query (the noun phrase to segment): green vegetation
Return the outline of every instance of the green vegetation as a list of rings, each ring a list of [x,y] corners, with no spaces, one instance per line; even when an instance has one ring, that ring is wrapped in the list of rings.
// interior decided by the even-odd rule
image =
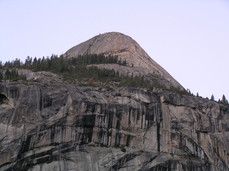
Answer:
[[[7,69],[5,72],[1,71],[0,72],[0,81],[3,80],[26,80],[26,77],[23,75],[18,74],[18,71],[15,69],[10,69],[12,70]]]
[[[213,101],[215,100],[213,93],[210,99],[212,100],[210,101]]]
[[[221,101],[219,98],[218,102],[226,105],[229,105],[229,103],[225,95],[223,95]]]
[[[0,80],[26,80],[25,76],[19,74],[17,69],[29,69],[35,72],[40,71],[47,71],[55,73],[62,76],[68,80],[76,80],[83,81],[83,84],[96,85],[98,82],[108,84],[112,82],[121,87],[131,87],[152,89],[155,88],[172,92],[182,95],[190,95],[194,96],[189,89],[185,90],[181,90],[177,88],[173,87],[168,88],[158,82],[157,79],[147,78],[143,76],[131,76],[121,75],[119,72],[112,69],[100,69],[92,64],[110,64],[127,65],[126,61],[119,60],[117,56],[106,56],[102,54],[98,55],[94,54],[92,55],[88,55],[80,56],[73,58],[66,58],[62,55],[58,57],[57,55],[52,55],[51,57],[35,58],[28,57],[23,63],[20,59],[16,59],[13,61],[9,61],[3,64],[0,60]],[[228,105],[229,103],[224,94],[218,102],[222,104]],[[210,99],[213,101],[215,100],[214,95],[212,95]],[[201,97],[197,92],[196,96]]]
[[[102,54],[98,55],[95,54],[93,55],[78,56],[77,58],[64,58],[62,54],[59,58],[57,55],[53,55],[49,58],[41,58],[37,59],[36,56],[33,60],[31,57],[27,57],[24,63],[17,59],[11,62],[7,62],[3,65],[0,66],[0,67],[8,70],[9,69],[17,68],[30,69],[34,71],[49,71],[61,75],[65,78],[68,79],[86,80],[105,82],[109,82],[111,81],[120,83],[120,86],[132,87],[136,87],[151,88],[153,87],[149,81],[145,80],[143,76],[139,76],[133,77],[123,76],[114,70],[106,69],[101,69],[91,64],[113,64],[126,65],[126,61],[118,60],[118,56],[106,56]],[[9,77],[5,76],[6,80]]]
[[[120,81],[118,71],[117,73],[113,70],[104,69],[100,69],[94,66],[87,66],[94,64],[113,64],[126,65],[126,61],[118,60],[118,56],[106,56],[102,55],[90,55],[80,56],[76,58],[65,59],[62,54],[59,58],[57,55],[53,55],[50,57],[37,59],[36,56],[33,60],[31,57],[27,57],[24,63],[17,59],[11,62],[9,61],[3,65],[0,61],[0,69],[7,70],[5,73],[0,73],[0,79],[11,79],[9,80],[15,79],[15,72],[16,70],[11,70],[17,68],[26,69],[30,69],[34,71],[49,71],[63,76],[68,79],[76,79],[80,80],[85,79],[92,79],[100,81],[108,81],[112,80]],[[12,71],[12,76],[8,77],[8,71]]]
[[[148,78],[141,76],[131,76],[121,75],[119,72],[112,69],[100,69],[92,64],[110,64],[127,65],[126,61],[119,60],[117,56],[106,56],[102,54],[98,55],[94,54],[95,55],[89,55],[79,56],[75,58],[65,58],[62,54],[59,58],[57,55],[52,55],[51,57],[35,58],[28,57],[23,63],[20,59],[16,59],[13,61],[9,61],[4,64],[0,61],[0,81],[5,80],[26,80],[26,77],[18,73],[18,69],[29,69],[35,72],[40,71],[47,71],[55,73],[63,77],[68,80],[78,80],[84,84],[91,85],[96,85],[102,83],[108,85],[111,83],[115,83],[115,85],[122,87],[130,87],[151,89],[158,88],[162,90],[173,92],[182,95],[193,95],[189,89],[185,90],[181,90],[177,88],[173,87],[168,88],[163,85],[159,83],[157,79],[153,79],[153,76]],[[218,102],[225,105],[229,105],[229,103],[224,94]],[[216,101],[213,94],[209,100]],[[196,96],[201,97],[197,92]]]
[[[100,82],[105,83],[115,82],[117,86],[128,87],[134,87],[145,88],[149,89],[158,88],[163,90],[172,91],[181,94],[187,94],[187,91],[181,91],[173,87],[169,89],[159,83],[157,79],[151,80],[146,79],[144,76],[129,76],[121,75],[119,72],[112,69],[100,69],[92,64],[110,64],[127,65],[126,61],[119,60],[117,56],[106,56],[102,54],[98,55],[95,54],[91,55],[79,56],[75,58],[65,58],[62,54],[59,58],[57,55],[53,55],[50,57],[36,58],[27,57],[24,63],[17,59],[11,62],[7,62],[3,65],[0,61],[0,69],[6,70],[5,74],[0,74],[0,79],[11,79],[9,80],[19,79],[23,79],[23,76],[20,78],[18,74],[14,68],[30,69],[36,72],[39,71],[49,71],[57,74],[62,76],[68,80],[77,80],[81,81],[86,82],[91,85],[95,84],[95,82]],[[11,72],[10,77],[8,72]]]
[[[119,60],[117,56],[106,56],[102,54],[98,55],[95,54],[91,55],[79,56],[75,58],[64,58],[62,54],[59,58],[57,55],[53,55],[49,58],[50,57],[45,58],[45,57],[36,59],[36,56],[33,60],[32,58],[28,56],[24,63],[19,60],[21,59],[16,59],[16,60],[9,62],[11,61],[6,62],[3,66],[1,62],[0,64],[0,69],[4,67],[5,68],[18,68],[31,69],[35,71],[49,71],[58,72],[62,73],[70,70],[73,66],[76,67],[84,66],[94,64],[113,64],[126,65],[126,61],[123,61]]]

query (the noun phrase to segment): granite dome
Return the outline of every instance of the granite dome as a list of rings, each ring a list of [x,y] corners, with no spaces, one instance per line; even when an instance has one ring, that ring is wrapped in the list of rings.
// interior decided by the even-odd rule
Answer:
[[[107,32],[109,33],[100,34],[80,44],[75,46],[68,50],[65,54],[66,57],[76,57],[80,55],[93,54],[94,54],[117,55],[121,60],[125,60],[129,66],[133,66],[147,73],[154,74],[165,80],[170,81],[171,85],[177,88],[183,88],[169,73],[149,56],[136,41],[129,36],[126,35],[121,33],[115,32]]]

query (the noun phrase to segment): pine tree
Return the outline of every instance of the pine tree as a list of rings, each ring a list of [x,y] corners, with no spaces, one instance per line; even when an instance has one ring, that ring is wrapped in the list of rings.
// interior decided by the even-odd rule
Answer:
[[[13,60],[13,67],[18,68],[20,68],[21,64],[21,63],[20,59],[16,58],[14,62]]]
[[[215,100],[214,95],[211,96],[211,97],[212,102],[213,101]]]
[[[4,78],[6,80],[10,80],[11,78],[11,73],[8,68],[5,73]]]
[[[224,94],[222,97],[221,103],[222,102],[224,104],[228,104],[228,100],[226,98]]]
[[[4,68],[3,67],[2,61],[0,61],[0,69]]]
[[[24,64],[26,68],[30,68],[30,67],[32,64],[32,57],[27,56],[27,59],[25,60],[25,64]]]
[[[0,71],[0,81],[4,80],[3,79],[3,73],[4,72]]]

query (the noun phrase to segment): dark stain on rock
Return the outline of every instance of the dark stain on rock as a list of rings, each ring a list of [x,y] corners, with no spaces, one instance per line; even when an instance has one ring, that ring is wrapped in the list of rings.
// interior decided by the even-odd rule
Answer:
[[[111,168],[112,171],[118,170],[124,167],[123,166],[123,165],[134,158],[140,155],[142,153],[140,152],[136,152],[132,153],[129,153],[125,155],[116,161],[116,165],[115,163]]]
[[[3,104],[7,104],[9,101],[7,97],[3,94],[0,94],[0,105]]]

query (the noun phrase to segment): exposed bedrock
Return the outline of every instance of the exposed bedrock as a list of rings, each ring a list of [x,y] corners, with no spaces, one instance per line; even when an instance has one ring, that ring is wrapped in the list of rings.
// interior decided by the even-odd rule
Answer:
[[[45,84],[34,82],[21,83],[17,82],[7,83],[3,81],[0,85],[0,170],[32,170],[36,171],[55,170],[124,170],[193,170],[220,170],[227,171],[229,164],[229,112],[228,108],[215,102],[200,98],[189,96],[184,96],[168,93],[156,94],[142,89],[122,88],[109,89],[94,87],[83,87],[67,84]]]

